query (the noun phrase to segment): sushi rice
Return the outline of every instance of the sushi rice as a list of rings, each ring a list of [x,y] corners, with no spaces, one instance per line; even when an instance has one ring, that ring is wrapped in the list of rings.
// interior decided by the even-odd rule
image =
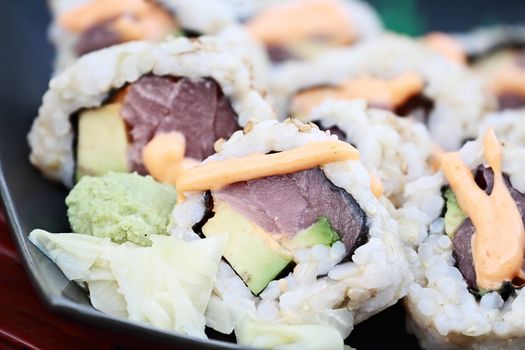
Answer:
[[[464,66],[450,61],[421,44],[408,38],[392,34],[386,34],[368,40],[349,48],[336,50],[306,62],[290,62],[275,70],[270,87],[270,92],[275,100],[278,113],[281,117],[287,116],[288,104],[295,93],[306,88],[329,84],[336,84],[345,79],[370,76],[389,79],[406,72],[415,72],[421,75],[426,84],[422,93],[434,101],[434,107],[429,116],[428,127],[430,134],[435,142],[447,150],[458,149],[465,140],[476,136],[479,123],[483,120],[484,113],[493,109],[493,102],[484,89],[480,79]]]
[[[499,138],[508,143],[524,147],[525,145],[525,109],[518,109],[514,110],[507,110],[490,113],[483,122],[480,127],[480,133],[484,133],[489,128],[493,128]]]
[[[207,313],[207,325],[223,333],[229,333],[234,329],[243,328],[247,318],[255,322],[268,322],[281,325],[303,325],[314,324],[336,328],[343,340],[348,336],[354,325],[362,321],[393,304],[405,295],[406,289],[412,278],[401,242],[398,235],[398,224],[372,192],[368,172],[359,161],[345,161],[323,165],[322,170],[331,182],[351,194],[365,212],[369,221],[369,241],[355,250],[351,262],[339,263],[345,255],[345,246],[338,241],[330,247],[321,245],[293,250],[293,256],[297,264],[293,272],[283,279],[272,281],[258,297],[254,297],[242,281],[226,263],[222,262]],[[208,158],[204,163],[245,156],[254,153],[267,153],[271,151],[283,151],[302,146],[309,142],[336,139],[311,124],[305,124],[296,120],[291,119],[281,123],[274,121],[262,121],[242,131],[235,132],[230,139],[218,147],[218,153]],[[201,220],[205,212],[204,193],[186,193],[187,199],[174,207],[172,235],[187,240],[199,239],[192,229],[193,225]],[[317,278],[323,274],[328,277]]]
[[[367,108],[366,100],[359,99],[351,101],[335,100],[326,101],[312,111],[303,121],[308,122],[319,121],[322,127],[326,129],[336,126],[346,134],[346,141],[356,146],[360,153],[360,159],[368,170],[380,179],[383,185],[385,195],[395,204],[401,206],[404,202],[403,195],[405,184],[433,172],[430,164],[433,148],[433,144],[424,125],[409,119],[400,118],[388,111],[371,108]]]
[[[382,32],[383,26],[379,17],[375,10],[366,2],[359,0],[345,0],[343,1],[349,21],[358,33],[359,38],[365,39],[378,34]],[[275,6],[281,6],[284,4],[292,4],[297,2],[297,0],[289,0],[285,1],[275,0],[225,0],[226,3],[231,3],[230,5],[237,15],[241,20],[253,17],[262,12]]]
[[[176,18],[182,28],[206,35],[216,34],[227,27],[235,23],[234,14],[230,9],[219,1],[209,0],[201,0],[197,1],[187,0],[155,0],[155,2],[167,10],[172,14],[176,14]],[[89,0],[49,0],[49,6],[52,13],[53,21],[49,29],[49,37],[51,41],[56,48],[57,56],[55,62],[55,71],[59,72],[75,62],[78,58],[75,52],[75,46],[79,39],[77,34],[69,32],[58,23],[57,19],[66,12],[89,2]]]
[[[451,240],[444,232],[444,219],[437,217],[429,227],[429,235],[417,250],[417,255],[410,258],[416,281],[410,286],[405,302],[408,312],[409,329],[417,336],[422,347],[426,349],[522,349],[525,345],[525,294],[522,289],[516,289],[516,295],[509,297],[505,302],[498,292],[487,293],[478,301],[468,289],[464,278],[455,264]],[[502,169],[509,176],[512,187],[525,194],[525,176],[522,165],[525,161],[525,148],[504,144]],[[482,140],[478,139],[466,144],[459,152],[461,158],[471,170],[484,163],[482,157]],[[442,178],[442,185],[446,184]]]
[[[388,111],[367,107],[366,100],[359,99],[351,101],[327,100],[316,108],[303,121],[318,121],[323,128],[337,127],[346,134],[346,141],[356,146],[360,153],[361,162],[369,171],[381,181],[385,196],[390,200],[382,202],[397,219],[400,225],[400,235],[403,241],[412,246],[417,245],[426,237],[428,228],[434,217],[441,212],[442,205],[440,176],[431,176],[435,170],[433,163],[434,147],[428,132],[423,124],[407,118],[400,118]]]
[[[105,101],[111,91],[134,81],[147,74],[181,76],[192,78],[210,77],[217,81],[238,115],[238,121],[241,126],[245,126],[249,120],[259,120],[276,118],[272,109],[255,87],[255,77],[251,60],[237,50],[232,49],[227,39],[217,39],[210,37],[202,37],[196,40],[190,40],[186,38],[173,39],[162,43],[135,42],[119,45],[85,55],[62,73],[52,79],[28,138],[32,150],[30,160],[37,167],[50,179],[61,181],[68,186],[72,186],[74,163],[72,146],[74,137],[70,117],[74,113],[84,108],[98,107]]]
[[[58,25],[57,17],[88,0],[49,0],[55,19],[48,33],[57,49],[56,76],[52,79],[28,137],[31,150],[30,161],[47,177],[71,187],[75,172],[74,129],[70,116],[84,109],[101,107],[114,92],[146,75],[185,77],[190,79],[211,78],[217,82],[236,113],[241,128],[228,139],[215,142],[215,154],[204,160],[203,164],[257,154],[287,151],[315,142],[338,139],[331,132],[318,129],[339,128],[360,152],[360,159],[319,166],[329,182],[350,194],[366,215],[368,240],[347,259],[348,249],[342,241],[291,250],[295,267],[287,276],[271,281],[259,295],[255,295],[224,258],[225,243],[201,238],[193,229],[207,215],[205,192],[185,192],[171,213],[170,237],[154,237],[154,249],[166,253],[158,259],[174,258],[161,244],[173,241],[173,250],[186,249],[188,261],[181,261],[181,272],[191,260],[189,246],[214,245],[201,276],[206,302],[199,302],[192,331],[151,322],[154,326],[205,339],[204,325],[226,335],[234,332],[240,345],[291,350],[349,348],[343,343],[355,326],[404,298],[408,327],[425,349],[525,349],[525,293],[519,288],[506,301],[496,292],[489,292],[478,298],[470,290],[456,263],[451,238],[445,233],[443,189],[447,184],[443,174],[433,162],[437,145],[446,150],[456,150],[471,170],[484,163],[482,138],[465,143],[492,128],[503,143],[503,169],[515,189],[525,194],[525,109],[495,111],[495,98],[487,90],[486,81],[467,66],[450,61],[415,40],[392,34],[382,34],[381,22],[368,5],[356,0],[346,0],[349,18],[363,40],[351,47],[336,49],[309,60],[289,62],[271,68],[266,50],[235,21],[250,19],[277,1],[228,1],[243,6],[238,9],[219,1],[161,0],[155,1],[176,16],[181,28],[210,36],[170,39],[157,43],[131,42],[89,53],[77,59],[75,49],[79,37]],[[364,77],[390,79],[407,72],[416,72],[425,82],[422,94],[434,102],[426,125],[367,105],[366,100],[326,100],[306,115],[287,118],[292,97],[303,89]],[[72,235],[53,235],[37,229],[31,240],[66,272],[70,266],[63,261],[61,248],[73,259],[84,250],[69,252],[53,240],[67,239],[74,251],[86,241],[96,250],[97,258],[106,259],[110,250],[151,251],[128,242],[119,245],[107,238],[100,239],[84,234],[77,245]],[[462,44],[468,56],[480,56],[510,33],[521,39],[524,28],[503,28],[456,37]],[[92,296],[92,305],[112,315],[129,317],[114,275],[110,281],[119,302],[112,306],[111,298]],[[91,282],[91,267],[83,270],[84,279],[65,274],[81,284]],[[384,191],[379,195],[373,190],[371,176],[380,179]],[[171,300],[183,309],[192,302],[182,302],[171,294]],[[183,286],[193,276],[179,274]],[[188,299],[198,298],[188,287]],[[160,272],[154,279],[167,280]],[[164,292],[141,287],[149,292]],[[278,117],[270,103],[274,101]]]

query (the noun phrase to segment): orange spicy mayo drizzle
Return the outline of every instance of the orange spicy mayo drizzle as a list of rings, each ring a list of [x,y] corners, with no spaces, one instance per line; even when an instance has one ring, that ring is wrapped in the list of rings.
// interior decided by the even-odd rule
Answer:
[[[372,174],[369,174],[371,183],[371,189],[373,193],[376,198],[380,198],[383,195],[384,191],[384,187],[382,183],[381,179]]]
[[[81,33],[93,26],[99,23],[110,20],[115,19],[111,24],[114,30],[120,33],[125,40],[154,39],[159,39],[171,29],[175,27],[174,21],[170,14],[159,6],[144,0],[92,0],[87,3],[64,13],[59,19],[59,23],[65,28],[72,32]]]
[[[195,191],[216,190],[233,183],[276,175],[288,174],[313,168],[320,165],[334,162],[359,159],[359,152],[352,146],[345,142],[337,140],[327,140],[329,141],[313,142],[294,149],[272,154],[255,154],[243,157],[226,159],[221,161],[210,162],[190,169],[180,174],[176,182],[176,189],[179,194],[188,191]]]
[[[460,207],[472,221],[475,228],[475,233],[472,238],[472,251],[478,287],[489,290],[498,289],[503,281],[511,281],[516,277],[523,278],[525,275],[522,270],[525,248],[525,232],[524,225],[516,204],[511,195],[504,181],[501,165],[502,161],[502,148],[493,130],[489,129],[483,139],[483,149],[484,157],[494,173],[494,186],[490,196],[478,187],[469,168],[463,162],[457,153],[446,153],[442,159],[442,169],[452,189],[456,194]]]
[[[372,104],[390,109],[400,105],[410,97],[422,91],[424,84],[423,79],[417,74],[413,72],[408,72],[390,80],[384,80],[376,78],[363,77],[349,80],[342,82],[339,86],[314,88],[305,90],[295,95],[291,102],[290,111],[299,118],[306,116],[316,107],[324,101],[328,99],[346,99],[363,98]]]
[[[438,172],[441,167],[441,165],[442,159],[445,154],[445,152],[442,147],[437,144],[434,143],[432,147],[431,156],[430,154],[429,163],[431,168],[433,172]]]
[[[492,79],[490,83],[491,89],[497,94],[512,93],[520,95],[525,97],[525,69],[520,68],[515,65],[509,65],[500,70]]]
[[[439,53],[447,58],[452,61],[462,64],[466,64],[467,62],[466,56],[465,52],[459,42],[451,36],[444,33],[435,32],[427,35],[422,39],[423,43],[435,51]]]
[[[265,11],[254,18],[247,24],[247,30],[254,38],[268,45],[285,45],[309,39],[321,38],[338,45],[344,45],[352,42],[356,39],[356,34],[350,22],[343,3],[338,0],[301,0],[275,6]]]
[[[185,137],[181,132],[158,133],[144,148],[142,154],[144,164],[150,175],[160,182],[171,184],[175,185],[177,177],[184,171],[192,167],[197,165],[200,161],[190,158],[185,158]]]

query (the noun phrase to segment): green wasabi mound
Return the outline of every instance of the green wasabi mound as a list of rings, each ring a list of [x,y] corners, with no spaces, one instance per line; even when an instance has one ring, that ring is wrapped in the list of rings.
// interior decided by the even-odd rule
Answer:
[[[71,191],[66,199],[68,219],[74,232],[101,237],[109,237],[113,242],[120,243],[130,241],[143,246],[150,246],[152,243],[148,236],[155,235],[167,235],[171,212],[176,202],[176,192],[173,187],[158,183],[150,176],[143,177],[135,173],[131,174],[121,173],[109,173],[99,177],[84,176]]]

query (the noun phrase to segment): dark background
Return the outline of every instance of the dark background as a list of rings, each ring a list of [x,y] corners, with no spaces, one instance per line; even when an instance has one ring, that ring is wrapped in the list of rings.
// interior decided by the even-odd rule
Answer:
[[[411,35],[420,35],[428,31],[446,31],[459,32],[482,26],[500,24],[514,24],[518,23],[525,24],[525,1],[521,0],[397,0],[368,0],[378,11],[388,29]]]

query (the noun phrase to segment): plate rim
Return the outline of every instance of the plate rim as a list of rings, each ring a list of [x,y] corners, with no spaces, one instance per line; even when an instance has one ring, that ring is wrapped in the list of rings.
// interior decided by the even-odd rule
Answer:
[[[36,293],[47,309],[71,319],[90,324],[110,332],[124,334],[134,332],[134,335],[140,338],[155,336],[156,342],[173,344],[176,340],[183,345],[189,345],[201,348],[224,350],[255,349],[237,344],[215,339],[203,339],[176,333],[126,319],[106,314],[96,309],[92,306],[86,306],[75,302],[64,297],[49,295],[45,291],[41,280],[37,275],[35,267],[36,262],[31,257],[28,246],[30,242],[27,235],[22,228],[16,208],[4,172],[2,157],[0,155],[0,198],[9,232],[12,239],[20,256],[20,261],[29,280]],[[45,258],[54,264],[50,258]]]

